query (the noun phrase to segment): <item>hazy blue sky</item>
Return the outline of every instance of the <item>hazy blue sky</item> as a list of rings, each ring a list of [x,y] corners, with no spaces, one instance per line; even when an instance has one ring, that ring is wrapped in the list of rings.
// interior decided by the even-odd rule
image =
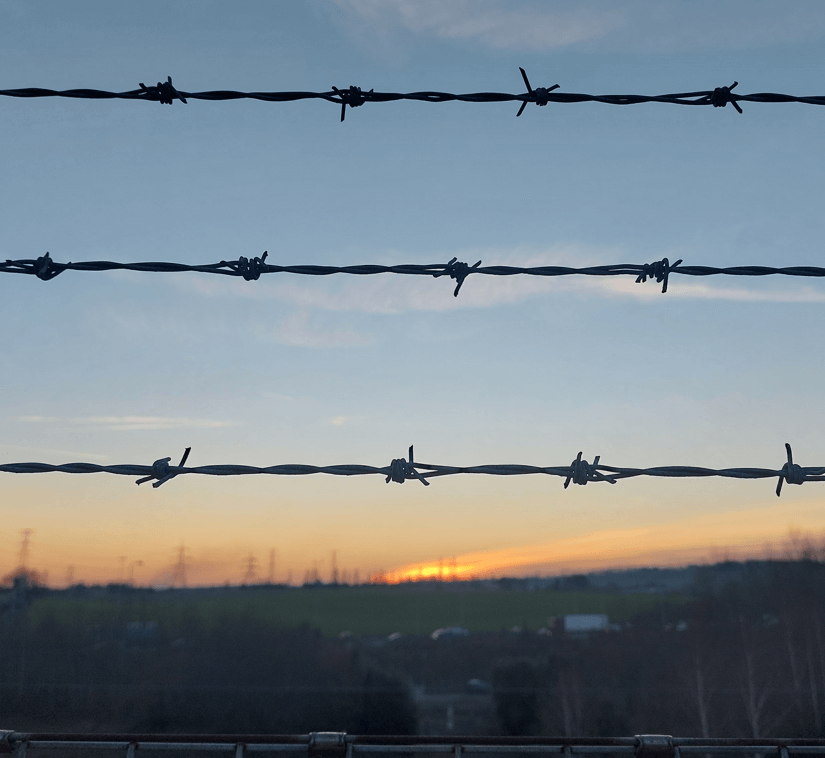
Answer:
[[[580,451],[613,465],[782,466],[786,440],[802,465],[824,465],[823,353],[816,339],[825,306],[825,285],[817,280],[672,277],[669,292],[623,280],[470,277],[456,299],[451,281],[391,276],[313,278],[271,274],[254,283],[196,274],[65,273],[51,281],[1,274],[0,461],[146,463],[193,448],[189,464],[363,463],[384,466],[414,443],[418,459],[445,464],[518,463],[565,465]],[[322,101],[158,103],[1,98],[0,257],[72,260],[213,262],[269,252],[270,263],[474,263],[586,265],[682,258],[692,265],[822,265],[825,107],[745,104],[744,111],[665,105],[532,105],[516,120],[517,104],[365,104],[339,122],[339,107]],[[327,90],[352,84],[381,91],[522,92],[521,65],[536,85],[600,94],[653,94],[710,89],[739,80],[737,91],[825,95],[825,6],[820,2],[542,2],[370,0],[287,2],[62,3],[0,0],[0,87],[133,89],[171,77],[181,90]],[[450,558],[479,570],[567,571],[578,566],[688,560],[725,547],[758,547],[792,529],[825,530],[822,485],[788,486],[777,500],[773,482],[635,480],[563,490],[561,479],[456,477],[400,486],[376,478],[180,478],[155,490],[119,476],[6,475],[0,476],[0,575],[16,565],[19,529],[33,528],[32,561],[60,583],[69,564],[77,580],[117,579],[122,557],[145,562],[139,581],[164,582],[180,541],[186,542],[194,581],[240,580],[250,550],[265,570],[270,549],[277,549],[277,578],[300,577],[316,560],[323,574],[336,548],[339,566],[366,574]]]

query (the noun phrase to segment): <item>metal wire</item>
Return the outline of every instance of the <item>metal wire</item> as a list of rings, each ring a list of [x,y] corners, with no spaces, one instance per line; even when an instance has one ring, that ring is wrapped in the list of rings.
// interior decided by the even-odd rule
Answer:
[[[447,276],[457,282],[453,295],[457,296],[466,278],[471,275],[504,276],[524,275],[544,277],[554,277],[574,275],[601,276],[636,276],[636,283],[645,283],[648,279],[662,284],[662,293],[667,292],[670,274],[700,277],[716,275],[760,277],[774,275],[821,278],[825,276],[825,268],[813,266],[772,267],[755,265],[726,267],[698,266],[682,266],[682,258],[671,264],[667,257],[649,264],[626,263],[583,267],[553,266],[522,267],[498,265],[481,267],[481,260],[471,266],[453,257],[448,263],[384,265],[370,264],[339,266],[306,264],[294,265],[277,265],[265,263],[269,252],[264,252],[262,256],[215,263],[193,265],[165,262],[122,263],[109,261],[93,261],[60,263],[53,260],[49,253],[36,259],[6,260],[0,263],[0,273],[33,275],[44,281],[50,280],[67,270],[93,272],[116,270],[163,273],[195,272],[245,278],[248,282],[258,280],[262,274],[286,273],[311,276],[326,276],[336,274],[365,275],[392,274],[440,277]]]
[[[321,99],[341,106],[340,121],[344,121],[347,106],[358,107],[367,102],[379,103],[405,100],[438,103],[455,101],[478,103],[508,102],[519,101],[521,105],[516,116],[521,115],[527,103],[545,106],[550,103],[569,103],[596,102],[614,105],[629,105],[645,103],[661,103],[723,107],[730,103],[741,114],[740,102],[769,103],[802,103],[814,105],[825,105],[825,96],[798,96],[775,93],[738,94],[732,91],[739,83],[707,90],[650,96],[644,95],[595,95],[557,91],[559,86],[531,88],[525,69],[519,68],[528,92],[521,94],[486,92],[459,94],[431,91],[404,93],[365,91],[355,85],[342,89],[333,86],[331,91],[321,92],[297,91],[265,92],[246,92],[230,90],[187,92],[174,88],[171,77],[150,87],[140,82],[140,89],[118,92],[84,88],[59,91],[45,88],[0,89],[0,96],[24,98],[60,97],[79,99],[103,99],[142,100],[171,105],[176,99],[186,103],[189,99],[215,101],[250,99],[269,102],[290,102],[309,99]]]
[[[787,462],[779,469],[751,468],[734,468],[714,469],[690,466],[663,466],[647,468],[615,467],[600,463],[600,456],[596,456],[592,464],[582,458],[582,452],[567,466],[547,467],[518,464],[463,466],[450,466],[417,462],[413,459],[413,445],[409,449],[409,458],[393,459],[389,466],[347,465],[318,466],[302,464],[275,465],[266,467],[226,464],[184,467],[191,448],[187,447],[178,466],[169,466],[170,457],[157,460],[150,466],[129,464],[107,465],[84,463],[51,464],[30,462],[0,464],[0,472],[23,474],[60,472],[74,474],[107,473],[128,476],[138,476],[137,485],[153,480],[154,489],[178,475],[195,474],[214,476],[268,475],[295,476],[322,474],[340,476],[381,475],[388,482],[402,483],[413,478],[428,486],[431,478],[463,474],[479,474],[497,476],[509,476],[542,474],[564,478],[564,489],[572,483],[584,485],[590,482],[607,482],[614,485],[618,480],[643,476],[673,478],[697,478],[716,477],[742,479],[778,478],[775,495],[780,496],[783,483],[800,485],[807,481],[825,481],[825,467],[803,467],[793,462],[791,446],[786,443]]]

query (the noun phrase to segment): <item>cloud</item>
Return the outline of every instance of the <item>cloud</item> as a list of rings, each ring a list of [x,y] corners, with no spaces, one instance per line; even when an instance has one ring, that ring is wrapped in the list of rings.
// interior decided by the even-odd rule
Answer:
[[[720,300],[738,302],[810,303],[825,303],[825,292],[816,290],[808,285],[794,289],[770,290],[717,286],[701,283],[690,283],[685,281],[689,277],[678,277],[674,275],[669,280],[667,293],[662,295],[660,286],[650,282],[648,286],[636,284],[632,278],[613,278],[596,282],[599,288],[618,296],[630,296],[649,301],[657,297],[672,297],[682,299]]]
[[[359,332],[336,321],[331,325],[320,318],[313,318],[309,312],[313,307],[317,310],[347,310],[347,308],[323,308],[325,295],[323,286],[313,292],[312,287],[292,292],[279,283],[251,282],[201,274],[192,274],[178,277],[171,277],[162,283],[182,291],[211,298],[234,297],[257,300],[278,301],[299,307],[278,320],[268,313],[265,319],[255,319],[250,315],[237,314],[238,317],[220,320],[210,327],[208,338],[213,344],[217,340],[232,342],[251,339],[260,343],[319,348],[359,347],[374,344],[374,335]],[[168,312],[108,307],[87,314],[92,329],[106,329],[108,336],[113,327],[126,339],[138,342],[154,339],[161,333],[165,342],[191,343],[194,339],[204,339],[203,322],[195,318],[180,319]]]
[[[317,348],[332,348],[363,347],[371,344],[376,340],[370,335],[362,334],[350,328],[335,328],[331,329],[312,323],[307,310],[302,310],[290,315],[274,326],[267,326],[259,325],[255,327],[255,335],[265,341],[270,341],[284,345]]]
[[[618,3],[613,0],[571,0],[551,4],[537,0],[452,0],[449,4],[436,0],[333,0],[353,33],[385,40],[399,36],[399,32],[452,41],[470,41],[489,48],[523,51],[544,51],[575,45],[598,43],[602,47],[655,51],[714,47],[728,49],[792,41],[821,35],[825,27],[825,5],[815,0],[799,0],[792,5],[774,0],[723,0],[687,2],[672,0],[640,0]]]
[[[279,402],[288,404],[297,402],[297,398],[295,397],[265,390],[261,393],[265,398]]]
[[[341,10],[386,33],[397,26],[417,34],[428,35],[450,40],[474,40],[490,47],[543,50],[601,37],[626,23],[623,13],[611,4],[599,3],[579,3],[568,10],[529,3],[497,2],[489,0],[454,0],[449,3],[433,0],[334,0]]]
[[[155,430],[188,429],[197,428],[221,428],[235,425],[231,423],[213,420],[175,417],[145,416],[98,416],[76,417],[32,416],[19,416],[17,420],[30,423],[68,424],[88,427],[94,429],[114,431]]]
[[[330,424],[337,426],[343,426],[347,420],[347,416],[337,416],[332,418]]]
[[[90,461],[104,463],[110,460],[110,456],[106,455],[84,452],[73,451],[58,449],[13,445],[1,445],[3,449],[14,453],[14,451],[25,451],[28,453],[34,453],[48,455],[60,456],[68,459],[72,458],[76,460]]]

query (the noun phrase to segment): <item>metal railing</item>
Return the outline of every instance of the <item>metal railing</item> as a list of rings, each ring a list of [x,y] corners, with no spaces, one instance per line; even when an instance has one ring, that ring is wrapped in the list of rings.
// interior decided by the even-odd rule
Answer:
[[[569,756],[576,754],[632,755],[636,758],[680,758],[681,754],[736,753],[788,758],[792,755],[825,754],[825,739],[791,738],[770,739],[714,738],[681,738],[668,735],[641,735],[613,738],[524,737],[442,736],[390,736],[352,735],[342,732],[315,732],[304,735],[91,734],[25,733],[0,730],[0,753],[14,754],[14,758],[25,758],[28,750],[81,749],[123,750],[128,758],[134,758],[137,750],[171,750],[203,752],[232,752],[235,758],[243,758],[245,753],[286,752],[304,754],[311,758],[353,758],[354,754],[385,753],[452,753],[458,758],[464,753],[545,753]]]

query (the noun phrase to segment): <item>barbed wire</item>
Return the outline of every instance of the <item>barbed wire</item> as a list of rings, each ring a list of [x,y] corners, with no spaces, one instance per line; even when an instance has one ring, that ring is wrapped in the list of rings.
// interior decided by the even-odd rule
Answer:
[[[166,81],[150,87],[140,82],[140,89],[118,92],[84,88],[80,89],[58,90],[43,88],[0,89],[0,96],[26,98],[58,97],[80,99],[104,99],[141,100],[171,105],[176,99],[186,104],[189,100],[221,101],[247,99],[271,102],[290,102],[318,98],[341,106],[340,120],[344,122],[347,106],[354,108],[367,103],[382,103],[406,100],[434,103],[452,102],[493,103],[517,101],[521,103],[516,116],[521,116],[528,102],[544,107],[550,103],[565,104],[587,102],[595,102],[614,105],[630,105],[646,103],[664,103],[682,105],[725,107],[729,102],[741,114],[740,102],[767,103],[800,103],[825,106],[825,96],[798,96],[775,93],[738,94],[732,91],[739,83],[707,90],[650,96],[644,95],[597,95],[561,92],[557,83],[549,87],[532,88],[524,69],[519,67],[527,93],[517,94],[490,92],[457,94],[434,91],[404,93],[365,91],[356,86],[340,89],[334,85],[330,91],[320,92],[298,91],[262,92],[247,92],[227,90],[188,92],[175,88],[170,75]]]
[[[453,257],[448,263],[384,265],[370,264],[339,266],[307,264],[291,265],[278,265],[265,263],[268,252],[259,257],[246,258],[242,256],[237,260],[195,265],[166,262],[123,263],[108,261],[93,261],[60,263],[53,260],[48,252],[43,256],[33,259],[6,260],[0,263],[0,273],[8,273],[33,275],[44,281],[50,280],[67,270],[91,272],[114,270],[165,273],[194,272],[240,277],[248,281],[258,280],[262,274],[285,273],[312,276],[326,276],[335,274],[368,275],[382,274],[421,275],[435,277],[448,276],[457,282],[454,292],[456,297],[466,278],[472,274],[495,276],[527,275],[545,277],[576,275],[601,276],[636,276],[636,283],[645,283],[648,279],[662,284],[662,293],[667,292],[670,273],[699,277],[716,275],[739,276],[762,276],[777,275],[820,278],[825,277],[825,268],[812,266],[773,267],[752,265],[728,267],[696,266],[684,266],[681,259],[671,263],[667,257],[653,263],[637,264],[628,263],[582,267],[550,266],[521,267],[505,265],[481,266],[480,260],[471,266]]]
[[[465,466],[452,466],[414,462],[413,445],[409,449],[409,458],[393,459],[389,466],[347,465],[318,466],[302,464],[277,465],[265,467],[229,464],[185,467],[191,448],[187,447],[178,466],[169,466],[170,456],[157,460],[150,466],[129,464],[103,465],[88,463],[49,464],[43,463],[16,463],[0,464],[0,472],[24,474],[57,472],[75,474],[104,473],[142,477],[136,480],[137,485],[154,480],[153,489],[180,475],[197,474],[212,476],[272,475],[291,476],[322,474],[339,476],[381,475],[388,482],[402,483],[415,478],[427,487],[431,478],[463,474],[509,476],[542,474],[564,478],[565,490],[570,484],[585,485],[591,482],[605,482],[615,484],[622,479],[638,477],[693,478],[719,477],[741,479],[778,478],[776,495],[780,496],[783,483],[800,485],[807,481],[825,481],[825,467],[803,467],[794,463],[790,444],[786,443],[787,462],[779,469],[751,468],[731,468],[717,469],[689,466],[664,466],[648,468],[615,467],[600,463],[600,456],[596,456],[591,464],[579,453],[569,466],[547,467],[517,464]]]

